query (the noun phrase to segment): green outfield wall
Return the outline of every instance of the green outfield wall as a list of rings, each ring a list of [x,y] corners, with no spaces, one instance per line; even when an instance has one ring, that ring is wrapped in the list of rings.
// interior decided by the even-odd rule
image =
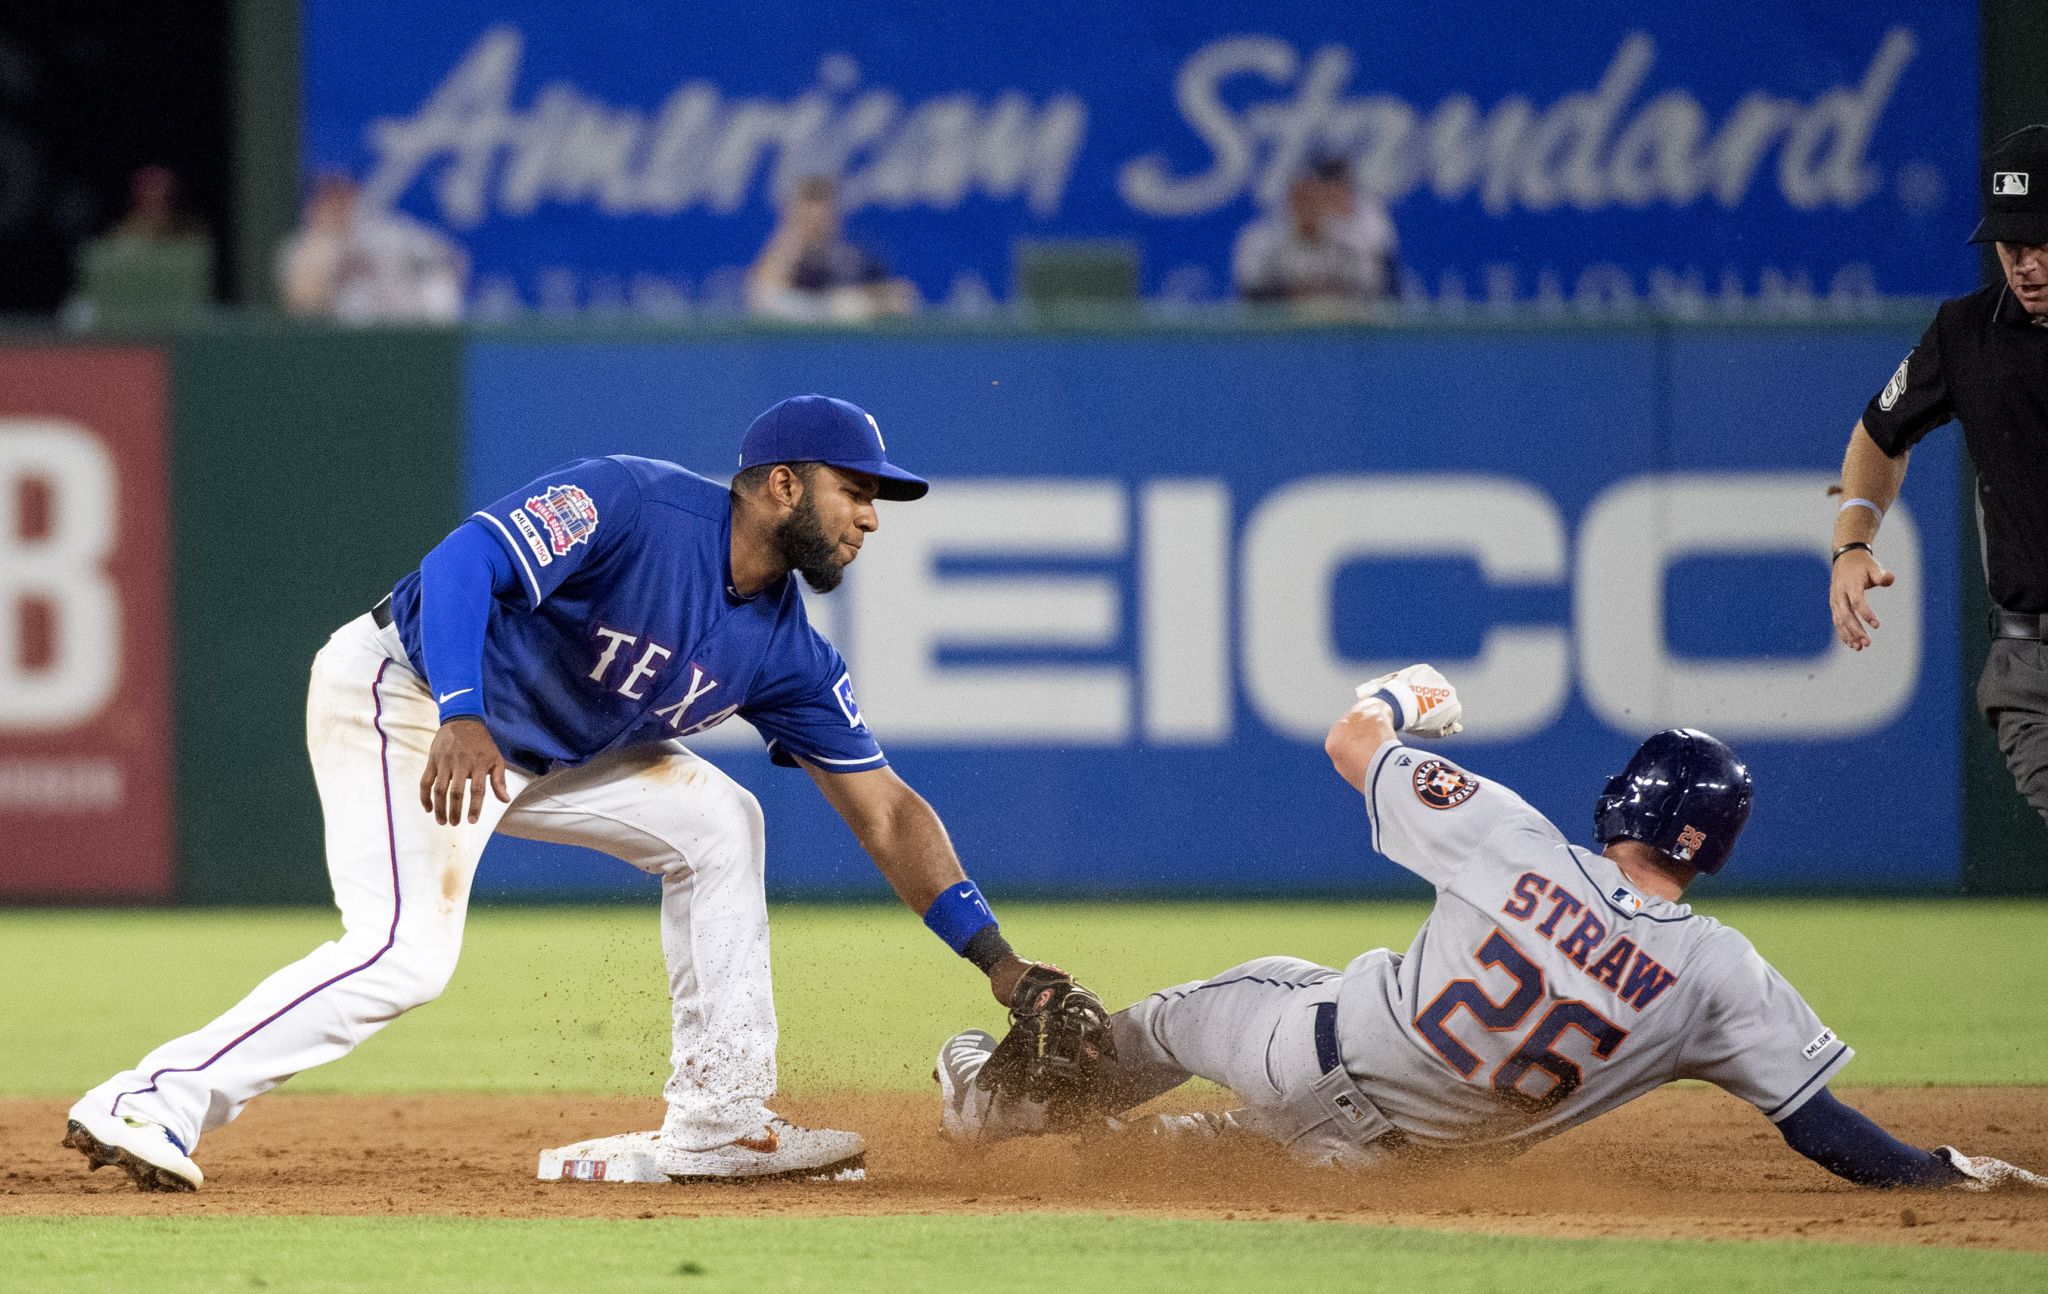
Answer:
[[[458,498],[460,338],[454,333],[255,327],[181,335],[173,344],[172,484],[179,896],[194,903],[324,901],[329,888],[320,853],[321,821],[304,746],[305,686],[311,658],[335,627],[363,612],[446,533]]]

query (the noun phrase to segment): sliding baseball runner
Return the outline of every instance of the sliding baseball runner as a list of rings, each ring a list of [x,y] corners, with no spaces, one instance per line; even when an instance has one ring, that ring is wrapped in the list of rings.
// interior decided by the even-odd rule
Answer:
[[[1905,1145],[1827,1091],[1853,1052],[1740,933],[1682,904],[1685,888],[1724,865],[1751,811],[1751,776],[1729,748],[1704,732],[1674,729],[1651,736],[1596,801],[1595,851],[1576,846],[1514,792],[1396,734],[1447,736],[1461,729],[1462,703],[1438,671],[1420,664],[1372,681],[1329,731],[1325,747],[1339,775],[1363,796],[1375,849],[1436,886],[1436,905],[1407,952],[1369,950],[1340,971],[1291,957],[1267,957],[1155,993],[1110,1019],[1110,1047],[1049,1074],[1004,1063],[1019,1045],[975,1030],[954,1036],[939,1054],[943,1130],[965,1141],[1091,1128],[1167,1136],[1263,1135],[1311,1162],[1361,1168],[1448,1152],[1513,1154],[1679,1078],[1708,1080],[1757,1107],[1795,1149],[1845,1179],[1869,1186],[2048,1187],[2048,1180],[1993,1158]],[[1195,1075],[1229,1086],[1245,1105],[1227,1113],[1121,1117]]]

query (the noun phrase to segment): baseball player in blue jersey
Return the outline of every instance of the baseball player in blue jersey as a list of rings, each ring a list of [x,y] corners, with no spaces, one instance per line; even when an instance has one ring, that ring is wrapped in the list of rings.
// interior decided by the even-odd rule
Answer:
[[[369,613],[339,629],[313,662],[307,740],[325,816],[326,858],[346,933],[272,975],[212,1024],[162,1046],[91,1091],[72,1108],[66,1139],[96,1167],[116,1163],[144,1189],[196,1189],[203,1177],[192,1156],[199,1139],[295,1072],[338,1059],[399,1015],[438,996],[455,969],[474,868],[492,832],[598,848],[662,878],[662,932],[673,1007],[673,1066],[656,1164],[676,1180],[827,1174],[858,1165],[865,1146],[857,1133],[792,1126],[766,1108],[777,1082],[760,807],[750,793],[687,747],[689,738],[737,714],[763,733],[775,763],[806,770],[900,896],[953,949],[987,973],[1001,1002],[1052,982],[1089,999],[1056,969],[1024,962],[1010,950],[932,809],[894,773],[862,718],[844,661],[809,624],[794,578],[829,591],[878,526],[876,500],[916,500],[928,483],[891,463],[875,419],[850,403],[811,394],[780,402],[751,424],[730,489],[666,462],[621,456],[568,462],[471,516]]]
[[[980,1030],[955,1035],[939,1053],[943,1131],[967,1142],[1087,1126],[1162,1136],[1264,1135],[1310,1162],[1356,1167],[1450,1151],[1513,1154],[1678,1078],[1706,1079],[1758,1107],[1795,1149],[1845,1179],[1869,1186],[2048,1187],[2048,1180],[1995,1159],[1904,1145],[1826,1089],[1853,1053],[1741,934],[1679,902],[1692,880],[1720,871],[1750,811],[1751,776],[1725,744],[1692,729],[1654,734],[1597,800],[1595,852],[1576,846],[1511,790],[1398,738],[1400,731],[1444,737],[1461,729],[1462,707],[1454,689],[1434,668],[1419,664],[1372,681],[1329,731],[1325,748],[1340,777],[1363,795],[1376,849],[1436,886],[1436,905],[1406,954],[1376,948],[1339,971],[1291,957],[1267,957],[1154,994],[1110,1019],[1111,1046],[1064,1107],[1009,1091],[988,1061],[996,1042]],[[1196,1075],[1229,1086],[1246,1106],[1227,1113],[1117,1117]]]

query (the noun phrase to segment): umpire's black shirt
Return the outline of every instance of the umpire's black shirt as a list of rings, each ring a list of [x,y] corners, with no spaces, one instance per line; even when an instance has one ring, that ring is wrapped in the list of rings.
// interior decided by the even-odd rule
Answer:
[[[1886,454],[1897,458],[1931,431],[1952,419],[1960,421],[1977,477],[1991,596],[1996,604],[2012,612],[2048,614],[2048,326],[2027,313],[2002,283],[1942,303],[1925,335],[1862,414],[1863,427]]]

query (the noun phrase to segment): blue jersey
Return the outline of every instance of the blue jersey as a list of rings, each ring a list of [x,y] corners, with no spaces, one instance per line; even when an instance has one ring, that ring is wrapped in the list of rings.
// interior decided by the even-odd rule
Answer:
[[[808,622],[795,580],[788,575],[747,599],[733,592],[730,570],[731,508],[726,488],[670,463],[628,456],[575,460],[472,515],[467,525],[485,528],[509,554],[519,577],[518,589],[494,597],[485,634],[482,684],[486,724],[508,760],[536,773],[579,763],[615,749],[696,734],[738,714],[762,731],[775,762],[794,767],[796,757],[833,773],[882,768],[887,762],[861,717],[842,657]],[[421,662],[420,575],[415,570],[393,588],[392,617],[412,661]]]

